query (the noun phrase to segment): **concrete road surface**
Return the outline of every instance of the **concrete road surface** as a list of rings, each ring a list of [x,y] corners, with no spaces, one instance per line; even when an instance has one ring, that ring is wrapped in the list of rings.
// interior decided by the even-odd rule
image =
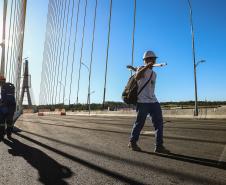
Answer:
[[[132,124],[135,118],[131,117],[71,116],[61,116],[55,115],[39,117],[37,115],[25,114],[17,121],[16,126],[22,130],[14,135],[12,141],[6,139],[0,143],[0,157],[1,161],[0,170],[0,185],[27,185],[44,184],[48,185],[67,184],[89,185],[93,184],[100,185],[130,184],[171,185],[175,184],[194,185],[198,184],[215,185],[226,184],[226,120],[194,120],[176,119],[164,120],[164,137],[165,145],[172,153],[168,155],[158,155],[153,153],[154,145],[154,134],[151,121],[147,120],[141,136],[139,142],[143,152],[130,151],[127,146]]]

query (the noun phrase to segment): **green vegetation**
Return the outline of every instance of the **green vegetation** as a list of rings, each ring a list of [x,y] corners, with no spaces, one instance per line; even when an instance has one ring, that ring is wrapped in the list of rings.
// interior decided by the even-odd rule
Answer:
[[[54,105],[41,105],[36,107],[39,109],[48,109],[52,111],[53,111],[56,109],[63,109],[73,111],[77,111],[88,110],[88,105],[86,104],[73,104],[69,105],[58,104]],[[162,109],[163,108],[169,109],[172,108],[180,108],[185,109],[190,108],[194,108],[194,101],[183,101],[181,102],[161,102]],[[104,109],[112,110],[112,111],[116,110],[125,109],[134,109],[135,107],[131,105],[128,105],[122,102],[106,102]],[[198,104],[199,107],[206,108],[215,108],[224,105],[226,105],[226,101],[199,101]],[[102,104],[94,103],[90,104],[91,110],[103,110],[103,108]]]

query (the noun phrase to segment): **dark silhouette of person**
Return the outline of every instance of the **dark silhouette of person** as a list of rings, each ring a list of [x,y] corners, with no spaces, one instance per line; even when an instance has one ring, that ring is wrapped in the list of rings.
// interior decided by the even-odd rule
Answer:
[[[11,155],[16,156],[20,156],[24,158],[29,164],[38,170],[39,176],[39,181],[46,185],[66,185],[69,184],[63,180],[67,178],[71,177],[73,173],[72,172],[69,168],[60,164],[55,160],[40,150],[36,148],[32,147],[20,142],[19,140],[12,138],[9,140],[4,139],[3,142],[11,148],[8,151]]]
[[[2,80],[0,84],[1,93],[0,104],[0,141],[3,140],[5,133],[6,132],[8,138],[10,139],[12,134],[14,122],[13,117],[14,117],[14,113],[16,109],[15,90],[15,86],[11,83],[6,83],[5,80]],[[5,129],[5,123],[6,125],[6,131]]]

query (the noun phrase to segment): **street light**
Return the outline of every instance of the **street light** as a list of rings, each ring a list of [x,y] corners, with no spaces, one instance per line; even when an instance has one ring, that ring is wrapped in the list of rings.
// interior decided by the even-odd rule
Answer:
[[[195,106],[195,110],[194,115],[197,116],[198,116],[198,105],[197,90],[197,78],[196,80],[197,76],[195,74],[195,91],[196,99]],[[205,60],[202,60],[198,61],[196,64],[195,62],[194,69],[194,70],[196,74],[196,69],[199,64],[202,63],[207,62]]]
[[[191,0],[187,0],[188,2],[189,7],[190,11],[190,23],[192,38],[192,48],[193,60],[194,76],[195,93],[195,107],[194,116],[198,116],[198,107],[197,100],[198,102],[197,93],[197,86],[196,73],[196,69],[197,65],[201,62],[196,63],[195,51],[195,47],[194,32],[194,28],[192,16],[192,7],[190,1]]]
[[[205,60],[201,60],[197,62],[195,66],[197,69],[197,66],[201,63],[207,62]]]
[[[82,62],[81,64],[85,67],[86,67],[86,68],[89,72],[89,67],[84,63]]]

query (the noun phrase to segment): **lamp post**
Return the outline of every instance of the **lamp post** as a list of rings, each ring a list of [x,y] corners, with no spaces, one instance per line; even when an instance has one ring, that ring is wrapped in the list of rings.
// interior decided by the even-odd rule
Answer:
[[[197,101],[198,103],[197,91],[197,87],[196,72],[196,68],[198,64],[197,62],[196,64],[195,49],[194,33],[194,28],[192,16],[192,7],[190,1],[191,0],[187,0],[188,2],[189,7],[190,11],[190,23],[192,38],[192,48],[193,60],[194,76],[195,93],[195,107],[194,116],[198,116],[198,105]]]
[[[197,78],[196,80],[197,76],[195,75],[195,98],[196,96],[195,107],[194,116],[198,116],[198,99],[197,96],[198,98],[197,93]],[[199,64],[202,63],[207,62],[205,60],[201,60],[196,63],[195,64],[195,72],[196,74],[197,69],[196,69]]]

